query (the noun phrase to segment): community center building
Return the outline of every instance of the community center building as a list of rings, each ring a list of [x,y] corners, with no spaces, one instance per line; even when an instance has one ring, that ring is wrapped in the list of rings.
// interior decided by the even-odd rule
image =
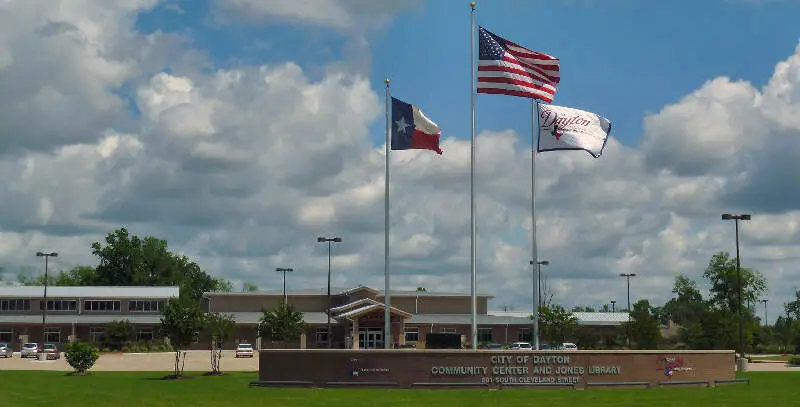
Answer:
[[[249,292],[208,292],[203,295],[202,304],[205,311],[232,315],[237,324],[236,333],[226,347],[243,342],[253,343],[258,348],[286,346],[300,348],[353,348],[364,349],[383,348],[385,340],[390,340],[393,347],[412,346],[423,348],[429,333],[461,334],[463,343],[467,345],[471,324],[471,300],[469,294],[420,291],[391,291],[391,338],[386,338],[384,330],[385,297],[382,291],[366,286],[331,288],[329,299],[327,289],[290,290],[285,293],[288,303],[301,313],[307,326],[297,342],[286,344],[274,344],[256,337],[256,327],[265,310],[275,309],[285,296],[282,290]],[[179,287],[48,287],[44,331],[42,323],[44,286],[0,286],[0,342],[13,344],[15,349],[25,342],[67,343],[71,340],[101,341],[106,325],[112,321],[131,321],[136,327],[136,340],[149,341],[163,336],[159,331],[161,311],[168,300],[179,295]],[[532,341],[532,324],[528,312],[489,311],[490,295],[481,292],[477,296],[478,343],[510,343],[518,341]],[[579,324],[612,329],[626,321],[627,313],[575,313]],[[199,333],[194,348],[206,350],[209,340]]]

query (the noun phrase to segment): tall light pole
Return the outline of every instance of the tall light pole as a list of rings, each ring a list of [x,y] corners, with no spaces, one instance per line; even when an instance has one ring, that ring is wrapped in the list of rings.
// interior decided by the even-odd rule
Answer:
[[[736,259],[737,281],[738,289],[737,291],[738,297],[739,329],[739,351],[741,359],[745,358],[744,337],[744,332],[743,328],[744,324],[744,318],[742,298],[742,286],[741,271],[739,233],[739,221],[751,220],[751,214],[732,214],[726,213],[721,215],[721,220],[733,220],[735,224]]]
[[[616,300],[611,300],[610,302],[612,306],[612,312],[615,312],[615,308]]]
[[[42,347],[41,352],[39,356],[40,360],[46,360],[46,353],[44,353],[44,345],[46,341],[46,329],[47,301],[48,270],[49,258],[52,257],[57,257],[59,253],[53,252],[36,252],[36,257],[45,257],[45,266],[44,283],[43,298],[41,306],[42,310]]]
[[[286,273],[289,272],[294,272],[293,268],[276,268],[276,272],[282,273],[283,275],[283,290],[284,304],[288,305],[288,299],[286,291]]]
[[[546,266],[551,263],[547,260],[540,260],[536,262],[538,278],[538,281],[535,281],[536,285],[535,289],[538,294],[538,307],[541,308],[543,304],[542,295],[542,281],[541,266]],[[530,263],[532,265],[535,263],[531,260]]]
[[[768,299],[762,299],[760,302],[764,304],[765,310],[764,326],[768,326],[768,314],[767,305]]]
[[[327,324],[328,348],[332,348],[331,314],[330,314],[332,306],[331,291],[331,252],[333,243],[341,243],[343,238],[337,237],[332,237],[328,238],[324,237],[318,237],[317,240],[318,243],[327,243],[328,247],[328,263],[327,286],[327,298],[328,302],[327,313]]]
[[[638,275],[634,273],[620,273],[619,276],[622,277],[626,278],[627,282],[627,309],[630,316],[631,308],[630,287],[630,278]]]

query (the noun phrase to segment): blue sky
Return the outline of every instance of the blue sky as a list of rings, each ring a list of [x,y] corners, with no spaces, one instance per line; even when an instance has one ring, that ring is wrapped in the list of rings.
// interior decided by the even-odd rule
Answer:
[[[796,21],[800,3],[787,1],[708,0],[700,1],[567,0],[561,1],[508,0],[479,2],[475,22],[511,41],[561,58],[562,80],[554,104],[583,108],[607,116],[614,124],[614,136],[629,146],[637,143],[642,133],[642,118],[698,88],[703,82],[718,76],[728,76],[762,85],[773,72],[774,65],[792,52],[800,32]],[[466,1],[428,1],[421,8],[397,15],[389,28],[366,35],[372,50],[369,71],[375,90],[382,93],[383,78],[391,77],[393,96],[418,105],[443,128],[443,137],[469,137],[469,8]],[[190,33],[196,46],[209,52],[220,67],[242,64],[268,64],[292,60],[298,63],[313,76],[320,76],[325,65],[346,57],[349,34],[326,28],[312,27],[284,20],[255,23],[217,24],[208,0],[181,1],[182,14],[163,7],[139,17],[139,29]],[[530,131],[530,102],[524,99],[492,95],[478,95],[477,130],[512,128],[524,134]],[[383,140],[381,119],[371,126],[376,146]]]

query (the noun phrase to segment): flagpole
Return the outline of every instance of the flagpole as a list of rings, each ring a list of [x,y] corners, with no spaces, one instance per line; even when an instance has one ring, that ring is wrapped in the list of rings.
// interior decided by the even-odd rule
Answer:
[[[476,137],[475,121],[476,99],[475,70],[475,2],[470,2],[471,12],[471,29],[470,33],[471,43],[471,144],[470,177],[470,200],[471,222],[471,256],[470,258],[471,270],[471,346],[473,350],[477,350],[477,313],[476,276],[476,214],[475,191]]]
[[[390,305],[391,301],[390,288],[390,249],[389,245],[390,227],[390,165],[391,143],[390,104],[390,81],[387,77],[385,81],[385,124],[386,136],[385,167],[385,248],[385,261],[384,272],[385,276],[384,301],[385,305],[384,316],[385,321],[384,326],[384,349],[391,349],[392,342]]]
[[[536,156],[538,152],[537,133],[538,133],[539,103],[535,98],[532,105],[532,116],[531,120],[532,128],[532,148],[531,171],[531,226],[532,246],[533,286],[533,326],[534,349],[540,350],[539,322],[539,278],[538,255],[536,225],[536,212],[535,208],[536,194]]]

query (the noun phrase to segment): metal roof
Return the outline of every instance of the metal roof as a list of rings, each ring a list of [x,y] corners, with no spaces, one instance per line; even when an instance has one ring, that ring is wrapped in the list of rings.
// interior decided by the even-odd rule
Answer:
[[[231,315],[233,317],[237,324],[243,324],[254,325],[258,324],[264,312],[221,312],[221,314]],[[303,312],[303,319],[306,324],[323,324],[327,323],[327,314],[323,312]],[[335,319],[331,319],[332,323],[336,323]]]
[[[175,286],[47,286],[47,298],[83,298],[144,299],[165,299],[179,296],[179,287]],[[44,296],[44,286],[0,286],[0,298],[40,298]]]
[[[390,290],[390,295],[398,297],[469,297],[470,293],[436,292],[409,290]],[[209,297],[220,296],[284,296],[283,290],[262,290],[264,291],[242,292],[207,292],[203,295]],[[384,291],[375,289],[367,286],[357,286],[353,287],[331,287],[331,295],[348,295],[363,289],[369,290],[380,296],[384,296]],[[285,291],[287,296],[327,296],[327,287],[319,288],[292,290]],[[477,296],[493,298],[492,294],[478,293]]]
[[[115,321],[120,321],[127,320],[136,324],[149,324],[151,325],[160,324],[161,318],[161,314],[147,314],[143,315],[137,314],[104,314],[100,315],[96,314],[89,315],[67,314],[48,314],[46,320],[47,324],[106,324]],[[42,320],[42,314],[0,314],[0,324],[41,324]]]
[[[471,324],[471,314],[414,314],[405,324],[436,324],[467,325]],[[531,319],[527,317],[524,318],[511,316],[501,316],[478,314],[477,319],[478,325],[532,325]]]
[[[630,315],[626,312],[573,312],[573,314],[578,320],[581,325],[600,325],[604,326],[615,325],[620,325],[628,321]]]
[[[573,312],[572,314],[576,317],[580,325],[595,326],[617,326],[628,321],[628,314],[625,312]],[[489,311],[489,315],[500,316],[504,316],[524,318],[530,318],[531,314],[531,311]]]

